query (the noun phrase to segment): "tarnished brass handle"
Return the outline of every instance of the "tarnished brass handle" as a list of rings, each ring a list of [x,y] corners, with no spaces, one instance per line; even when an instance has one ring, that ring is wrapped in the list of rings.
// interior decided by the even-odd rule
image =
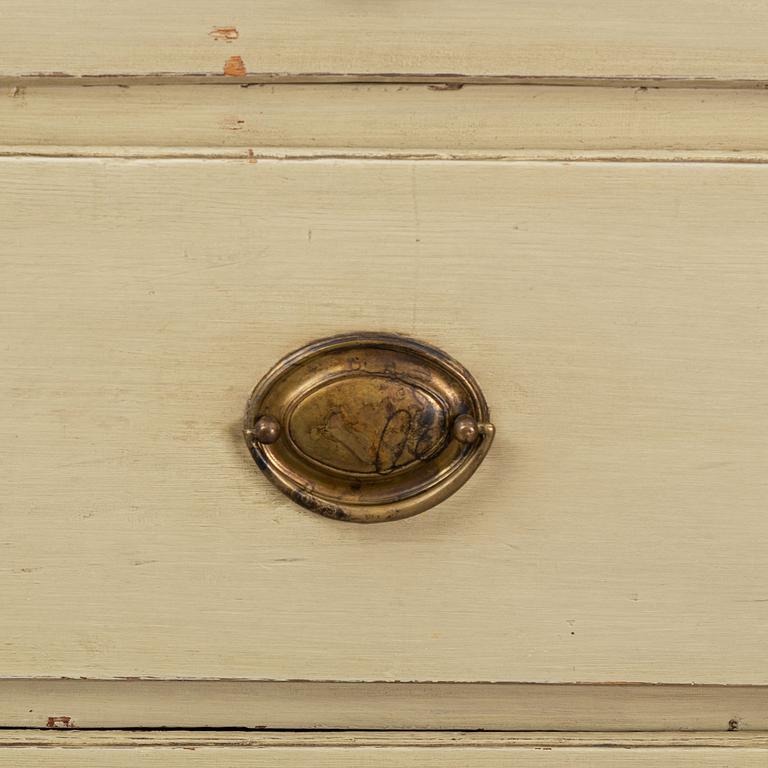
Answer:
[[[441,502],[461,487],[479,466],[491,446],[494,435],[487,404],[475,380],[464,367],[438,349],[399,334],[357,333],[318,340],[286,356],[256,385],[247,405],[244,427],[245,442],[258,466],[278,488],[302,506],[333,519],[358,522],[379,522],[412,516]]]

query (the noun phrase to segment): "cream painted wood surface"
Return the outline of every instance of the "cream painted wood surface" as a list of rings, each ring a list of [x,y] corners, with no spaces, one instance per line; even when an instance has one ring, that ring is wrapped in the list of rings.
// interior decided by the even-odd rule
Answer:
[[[768,684],[764,656],[768,636],[766,502],[768,327],[766,320],[768,170],[763,166],[708,165],[347,162],[8,160],[1,161],[4,222],[0,261],[0,447],[2,674],[8,676],[137,676],[271,679],[617,681]],[[402,331],[441,345],[475,372],[488,397],[499,433],[492,453],[469,485],[443,506],[409,521],[366,527],[336,523],[302,511],[267,486],[240,443],[239,420],[249,389],[278,356],[313,337],[358,328]]]
[[[449,75],[482,77],[605,78],[624,77],[768,81],[768,59],[765,55],[765,30],[768,23],[768,6],[753,0],[709,0],[705,2],[654,0],[633,3],[598,0],[570,3],[559,0],[477,0],[471,3],[455,0],[416,0],[381,3],[330,3],[317,0],[297,0],[288,6],[280,0],[224,0],[214,5],[204,0],[187,0],[184,4],[129,0],[106,3],[91,0],[54,4],[42,0],[20,3],[4,0],[0,30],[0,76],[14,76],[53,73],[60,76],[177,74],[181,75],[275,77],[422,77]]]
[[[269,148],[332,149],[338,154],[370,149],[391,153],[530,152],[541,151],[621,153],[625,151],[727,153],[733,160],[768,151],[768,91],[760,90],[467,85],[458,90],[432,85],[328,85],[212,86],[199,85],[72,87],[52,85],[7,86],[0,101],[0,145],[6,148],[63,147],[70,153],[87,153],[95,147],[131,148],[148,153],[150,147],[204,148],[251,148],[257,153]]]
[[[136,735],[115,733],[65,734],[39,734],[9,731],[0,738],[10,748],[0,749],[1,767],[114,768],[140,766],[228,766],[235,768],[330,766],[334,768],[429,766],[465,768],[500,768],[506,766],[561,768],[576,766],[592,767],[663,768],[764,768],[767,755],[764,739],[754,737],[747,740],[730,739],[712,746],[694,737],[682,740],[685,746],[668,746],[675,738],[644,733],[640,739],[601,739],[598,735],[582,739],[538,734],[480,736],[449,733],[431,736],[412,734],[375,735],[319,736],[308,734],[257,735],[216,733],[194,735],[177,733]]]
[[[493,748],[466,750],[462,749],[368,748],[355,749],[337,748],[310,750],[300,748],[272,749],[214,748],[202,747],[192,749],[152,747],[115,749],[102,748],[71,750],[60,748],[6,750],[0,753],[0,765],[4,768],[114,768],[200,766],[207,768],[218,768],[225,760],[227,768],[358,768],[361,764],[374,768],[497,768],[513,766],[523,768],[563,768],[575,766],[586,768],[713,768],[765,768],[766,749],[727,750],[719,749],[610,749],[600,748],[577,750],[565,749],[553,751],[540,748],[518,749],[510,752]]]
[[[267,732],[263,731],[143,731],[16,730],[8,729],[0,733],[0,748],[57,748],[80,749],[92,747],[115,749],[153,746],[165,748],[196,749],[208,747],[249,749],[266,748],[276,753],[278,749],[293,748],[321,751],[328,748],[404,748],[412,750],[441,748],[460,749],[470,756],[471,750],[495,748],[510,751],[518,748],[548,750],[567,748],[575,750],[644,748],[683,749],[721,749],[724,754],[743,749],[768,750],[768,733],[737,733],[709,734],[682,732],[561,733],[557,732],[480,732],[444,731],[440,732],[406,731]]]
[[[768,730],[768,688],[759,686],[591,685],[552,685],[481,683],[380,683],[129,680],[5,680],[0,680],[0,722],[7,728],[182,728],[203,727],[253,729],[361,729],[403,732],[408,730],[603,731],[707,732],[710,746],[713,739]]]

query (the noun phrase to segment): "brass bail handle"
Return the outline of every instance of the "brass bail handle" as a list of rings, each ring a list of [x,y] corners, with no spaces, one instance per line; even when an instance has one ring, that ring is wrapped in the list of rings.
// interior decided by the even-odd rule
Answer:
[[[464,367],[441,350],[405,336],[377,333],[355,333],[314,341],[280,360],[256,386],[247,404],[244,428],[245,441],[260,470],[284,493],[304,507],[328,517],[353,522],[380,522],[410,517],[434,506],[456,492],[478,468],[491,446],[495,432],[484,396],[474,379]]]

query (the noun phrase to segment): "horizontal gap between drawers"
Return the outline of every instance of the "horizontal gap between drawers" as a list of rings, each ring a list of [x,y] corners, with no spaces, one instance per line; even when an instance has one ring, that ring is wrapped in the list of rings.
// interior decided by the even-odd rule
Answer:
[[[215,161],[256,163],[263,162],[355,162],[429,162],[538,163],[615,163],[688,164],[693,163],[749,165],[768,163],[768,152],[676,152],[672,151],[640,152],[633,151],[619,152],[523,151],[500,154],[488,154],[481,152],[392,152],[387,150],[354,152],[346,151],[303,150],[250,152],[239,150],[222,150],[215,148],[190,148],[144,147],[133,149],[118,147],[47,147],[42,150],[36,147],[0,147],[0,160],[56,160],[75,161],[80,160],[159,161]]]
[[[667,88],[697,88],[735,90],[762,90],[768,88],[768,80],[761,78],[642,76],[539,75],[446,73],[320,72],[249,72],[242,76],[225,75],[220,72],[155,72],[133,73],[108,72],[91,74],[81,74],[64,72],[31,71],[26,73],[0,75],[0,86],[36,84],[52,84],[66,86],[139,85],[165,86],[190,85],[233,85],[293,84],[312,85],[364,84],[412,84],[553,86],[572,87],[629,88],[640,87]]]
[[[440,683],[172,680],[37,679],[0,679],[0,727],[13,728],[89,729],[94,728],[229,728],[267,730],[351,730],[646,731],[696,731],[727,732],[768,730],[768,686],[609,684],[466,683]]]

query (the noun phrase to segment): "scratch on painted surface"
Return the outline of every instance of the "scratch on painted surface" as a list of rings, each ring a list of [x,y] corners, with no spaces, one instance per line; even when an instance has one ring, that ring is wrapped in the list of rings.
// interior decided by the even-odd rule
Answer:
[[[240,56],[231,56],[226,61],[224,67],[224,75],[228,76],[239,77],[245,76],[246,70],[243,60]]]
[[[222,40],[226,42],[231,42],[239,38],[239,31],[234,27],[214,27],[208,34],[215,40]]]

